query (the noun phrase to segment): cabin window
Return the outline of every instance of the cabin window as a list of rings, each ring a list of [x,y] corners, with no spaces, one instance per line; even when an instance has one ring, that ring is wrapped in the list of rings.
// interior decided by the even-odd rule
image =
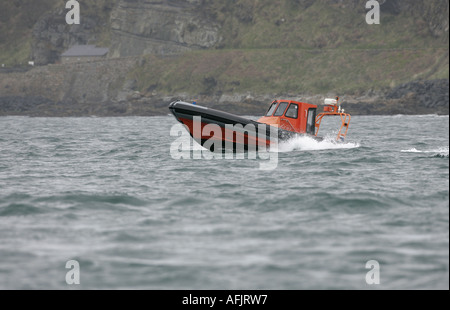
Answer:
[[[317,110],[316,108],[313,108],[308,110],[307,127],[306,129],[307,133],[314,135],[315,135],[316,128],[315,125]]]
[[[291,104],[285,115],[287,118],[291,118],[296,119],[298,118],[298,113],[299,109],[297,104]]]
[[[279,106],[274,115],[275,116],[280,116],[284,115],[284,111],[285,112],[288,105],[288,103],[286,102],[281,102]]]
[[[274,102],[271,106],[266,115],[268,117],[272,116],[278,104],[278,102]]]

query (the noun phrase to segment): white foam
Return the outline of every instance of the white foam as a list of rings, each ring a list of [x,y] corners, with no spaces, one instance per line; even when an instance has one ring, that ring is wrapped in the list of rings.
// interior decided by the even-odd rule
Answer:
[[[422,152],[416,149],[417,148],[413,148],[408,150],[403,150],[400,152],[405,153],[420,153]]]
[[[404,117],[411,118],[431,118],[429,117],[438,118],[447,118],[450,116],[448,115],[430,114],[416,115],[398,114],[394,115],[388,116],[379,116],[382,117],[387,117],[400,118]],[[379,117],[375,115],[371,117]]]
[[[358,143],[348,143],[338,142],[331,138],[326,138],[322,141],[318,141],[310,137],[303,136],[301,137],[296,137],[290,140],[285,142],[281,142],[278,147],[279,152],[284,153],[296,151],[319,151],[324,150],[347,149],[352,149],[361,147]]]
[[[437,149],[427,150],[418,150],[415,148],[400,151],[403,153],[432,153],[438,155],[445,156],[449,156],[449,146],[445,146],[447,147],[442,147]]]

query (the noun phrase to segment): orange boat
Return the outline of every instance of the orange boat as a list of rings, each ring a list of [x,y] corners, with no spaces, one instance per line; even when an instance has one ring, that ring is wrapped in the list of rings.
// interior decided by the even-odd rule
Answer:
[[[329,116],[336,116],[341,118],[342,124],[336,139],[339,142],[344,141],[348,133],[351,115],[346,113],[339,105],[339,98],[325,100],[325,107],[323,113],[317,114],[318,105],[288,100],[277,100],[272,103],[265,116],[255,121],[232,114],[181,101],[177,101],[170,104],[169,109],[178,121],[185,125],[193,139],[206,148],[215,151],[221,149],[246,150],[270,147],[274,143],[291,139],[297,136],[308,136],[320,141],[324,139],[318,136],[323,119]]]

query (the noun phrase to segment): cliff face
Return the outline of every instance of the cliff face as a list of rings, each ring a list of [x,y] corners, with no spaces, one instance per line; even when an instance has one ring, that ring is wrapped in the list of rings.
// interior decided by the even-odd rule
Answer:
[[[132,0],[121,0],[111,14],[112,56],[130,56],[148,54],[176,54],[190,49],[209,48],[220,42],[219,27],[213,20],[204,19],[200,16],[202,5],[200,0],[176,0],[154,1]]]
[[[425,27],[433,36],[438,37],[444,36],[446,34],[448,38],[449,26],[449,1],[442,0],[422,1],[400,0],[386,0],[379,2],[383,3],[381,6],[382,12],[384,12],[398,15],[403,12],[407,12],[424,22]]]
[[[93,31],[97,25],[96,20],[88,17],[83,18],[83,23],[79,25],[68,26],[65,21],[65,11],[60,11],[56,13],[48,13],[41,18],[35,25],[33,28],[33,35],[31,59],[33,59],[36,65],[44,65],[50,63],[54,63],[58,60],[60,55],[69,47],[76,44],[86,44],[95,39],[95,34]]]
[[[31,53],[30,58],[34,60],[36,65],[43,65],[56,62],[61,54],[70,47],[77,44],[92,44],[109,45],[109,22],[112,9],[115,7],[116,0],[89,0],[80,2],[80,11],[81,21],[80,25],[67,25],[65,19],[68,10],[65,9],[64,0],[53,10],[42,15],[32,28]]]
[[[36,64],[43,65],[55,62],[63,51],[75,44],[93,44],[110,48],[109,59],[85,64],[38,66],[27,72],[9,71],[13,66],[6,62],[6,68],[0,68],[0,101],[13,110],[25,97],[23,114],[31,105],[38,116],[41,106],[47,114],[46,106],[52,111],[51,115],[73,114],[80,115],[108,115],[111,107],[118,115],[165,113],[167,103],[175,97],[218,105],[234,105],[240,112],[249,114],[276,97],[311,96],[306,99],[331,95],[353,97],[352,103],[364,113],[390,113],[392,104],[406,105],[413,101],[421,105],[403,110],[407,113],[421,113],[427,109],[434,109],[439,113],[448,113],[448,93],[442,91],[442,85],[448,85],[449,0],[380,0],[382,13],[380,26],[370,26],[365,23],[366,0],[87,0],[81,1],[81,25],[68,26],[65,22],[65,0],[41,0],[33,2],[15,1],[6,3],[0,13],[0,40],[0,63],[17,53],[16,63],[26,63],[30,50],[21,46],[31,46],[31,55]],[[15,30],[23,16],[30,16],[27,25],[21,31]],[[377,104],[365,112],[359,102],[365,102],[364,107],[369,107],[374,98],[365,99],[366,95],[378,98]],[[4,57],[5,46],[10,46],[8,57]],[[442,80],[441,82],[421,83],[426,80]],[[45,1],[45,9],[35,9]],[[396,85],[406,85],[394,91]],[[33,9],[40,18],[32,16]]]
[[[152,54],[175,54],[194,49],[225,48],[273,48],[281,46],[289,48],[334,48],[345,45],[367,45],[374,36],[374,28],[362,32],[357,29],[363,27],[366,0],[288,0],[277,3],[272,0],[236,0],[232,1],[214,0],[86,0],[81,3],[82,24],[69,26],[65,24],[66,11],[63,6],[43,15],[33,27],[32,58],[39,64],[54,63],[59,54],[73,44],[98,44],[110,47],[110,57],[119,57]],[[375,39],[386,36],[386,45],[394,46],[409,35],[424,38],[432,36],[448,44],[449,22],[449,1],[445,0],[380,0],[383,27],[396,27],[389,33],[380,33]],[[401,24],[392,23],[392,16],[402,15],[406,22],[405,29],[401,29]],[[316,23],[318,27],[313,27],[310,23]]]
[[[366,13],[366,0],[290,0],[274,2],[273,0],[236,0],[232,1],[214,0],[165,0],[161,1],[127,0],[120,0],[111,13],[112,57],[149,54],[176,54],[190,49],[209,48],[334,48],[348,44],[370,45],[374,29],[365,33],[358,31]],[[411,32],[422,37],[432,36],[448,43],[448,24],[449,2],[445,0],[414,1],[408,0],[380,0],[383,19],[399,15],[410,18],[407,27],[412,29],[393,29],[390,34],[379,34],[389,36],[387,45],[396,46],[402,39],[404,31],[408,36]],[[402,25],[389,23],[382,22],[396,28]],[[316,23],[319,27],[312,27],[310,23]],[[394,38],[397,31],[399,36]]]
[[[428,25],[428,27],[433,35],[439,37],[446,37],[447,42],[448,44],[449,28],[449,1],[445,1],[431,2],[425,1],[422,3],[423,7],[423,13],[424,19]]]
[[[111,59],[103,61],[96,61],[86,63],[42,66],[36,67],[26,72],[0,73],[0,94],[10,96],[21,95],[27,97],[37,96],[44,97],[56,102],[81,103],[93,103],[95,104],[115,100],[120,95],[121,87],[125,79],[122,73],[128,71],[137,64],[137,58],[130,58],[125,60],[121,59]]]
[[[202,10],[206,7],[201,0],[175,0],[153,1],[133,0],[103,1],[86,1],[81,3],[81,24],[68,26],[65,22],[65,15],[67,11],[62,7],[51,12],[44,14],[33,27],[32,51],[31,56],[35,63],[41,65],[55,62],[60,54],[69,47],[76,44],[92,44],[109,45],[111,52],[109,57],[122,57],[149,54],[174,54],[193,49],[214,47],[220,40],[219,30],[220,26],[212,20],[202,16]],[[109,40],[101,40],[105,36]]]

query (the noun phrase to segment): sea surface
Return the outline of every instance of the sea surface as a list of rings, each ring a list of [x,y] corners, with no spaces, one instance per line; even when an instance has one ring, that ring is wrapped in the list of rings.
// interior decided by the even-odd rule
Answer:
[[[276,156],[276,167],[272,170],[260,169],[264,159],[211,159],[198,148],[180,160],[175,155],[177,137],[170,134],[177,121],[172,117],[86,118],[46,118],[0,117],[0,289],[106,289],[195,290],[202,289],[225,290],[257,289],[278,290],[321,289],[449,289],[449,118],[440,116],[399,116],[353,117],[346,144],[333,143],[334,124],[329,124],[326,141],[319,143],[307,138],[299,138],[283,145],[268,155]],[[365,268],[368,261],[379,262],[380,285],[368,285],[365,277],[376,269]],[[65,265],[73,259],[79,263],[80,285],[69,286],[65,278],[75,279],[76,265]]]

